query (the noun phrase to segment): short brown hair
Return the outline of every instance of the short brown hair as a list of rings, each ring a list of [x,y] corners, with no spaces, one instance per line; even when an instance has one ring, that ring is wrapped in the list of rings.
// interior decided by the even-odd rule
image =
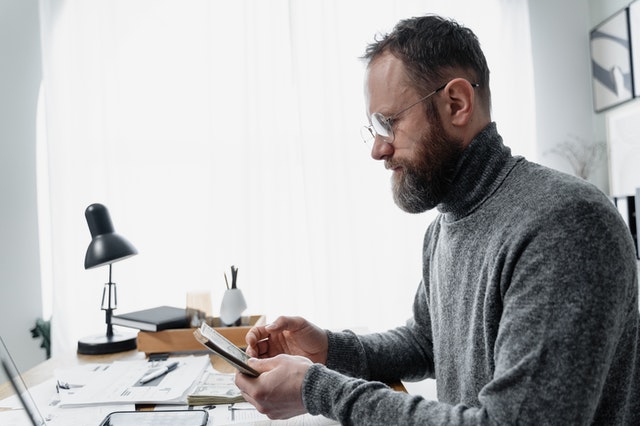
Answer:
[[[489,84],[489,69],[478,39],[472,31],[453,20],[434,15],[404,19],[396,25],[392,32],[382,36],[367,46],[366,51],[362,58],[369,63],[385,52],[389,52],[402,61],[406,68],[410,82],[420,94],[425,95],[454,77],[463,77],[469,79],[471,83],[479,83],[478,92],[488,112],[491,104]]]

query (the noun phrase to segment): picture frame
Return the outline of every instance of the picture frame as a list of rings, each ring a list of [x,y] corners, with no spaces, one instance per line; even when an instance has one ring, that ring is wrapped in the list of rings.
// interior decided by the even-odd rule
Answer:
[[[634,97],[640,97],[640,1],[635,0],[628,7],[629,31],[631,47],[631,58],[633,79]]]
[[[630,27],[629,22],[629,8],[624,8],[594,28],[590,33],[590,43],[592,78],[594,111],[600,112],[630,100],[634,97],[634,85],[632,72]]]
[[[640,114],[640,102],[630,102],[607,113],[605,117],[605,122],[609,169],[609,193],[615,196],[628,195],[634,194],[640,180],[640,169],[638,165],[640,158],[640,122],[638,118]]]

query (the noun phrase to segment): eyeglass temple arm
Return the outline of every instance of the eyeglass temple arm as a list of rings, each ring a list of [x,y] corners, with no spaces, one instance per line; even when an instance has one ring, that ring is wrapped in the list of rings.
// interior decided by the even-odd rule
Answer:
[[[391,117],[389,117],[389,120],[393,120],[399,116],[399,115],[408,110],[419,103],[422,102],[445,88],[449,82],[448,82],[443,85],[437,88],[436,89],[417,101],[410,105],[406,107],[400,111],[396,113]],[[475,88],[479,87],[480,83],[471,83],[471,87]]]

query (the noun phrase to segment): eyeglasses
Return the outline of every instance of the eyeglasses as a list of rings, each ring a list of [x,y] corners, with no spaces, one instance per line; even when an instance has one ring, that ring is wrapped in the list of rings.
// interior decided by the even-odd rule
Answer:
[[[417,101],[401,110],[390,117],[386,117],[378,112],[373,113],[370,119],[372,123],[368,126],[363,126],[361,129],[361,135],[365,143],[370,143],[375,141],[376,136],[380,136],[385,143],[392,143],[395,137],[393,127],[395,120],[403,113],[434,95],[445,88],[448,83],[444,84]],[[479,83],[474,83],[470,85],[475,88],[479,86]]]

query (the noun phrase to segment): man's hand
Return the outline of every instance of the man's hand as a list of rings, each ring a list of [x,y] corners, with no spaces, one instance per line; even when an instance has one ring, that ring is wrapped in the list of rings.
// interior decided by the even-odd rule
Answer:
[[[253,327],[247,334],[246,339],[248,346],[246,352],[251,356],[257,358],[271,358],[280,354],[297,355],[305,357],[316,363],[326,363],[328,347],[328,337],[325,331],[304,319],[300,317],[291,317],[281,316],[272,323],[266,326]]]
[[[235,382],[246,400],[257,408],[259,412],[266,415],[271,419],[284,419],[306,413],[302,400],[302,383],[307,371],[312,364],[310,360],[300,356],[279,355],[274,358],[258,359],[252,358],[249,362],[250,366],[260,372],[260,376],[254,378],[239,372],[236,375]]]

